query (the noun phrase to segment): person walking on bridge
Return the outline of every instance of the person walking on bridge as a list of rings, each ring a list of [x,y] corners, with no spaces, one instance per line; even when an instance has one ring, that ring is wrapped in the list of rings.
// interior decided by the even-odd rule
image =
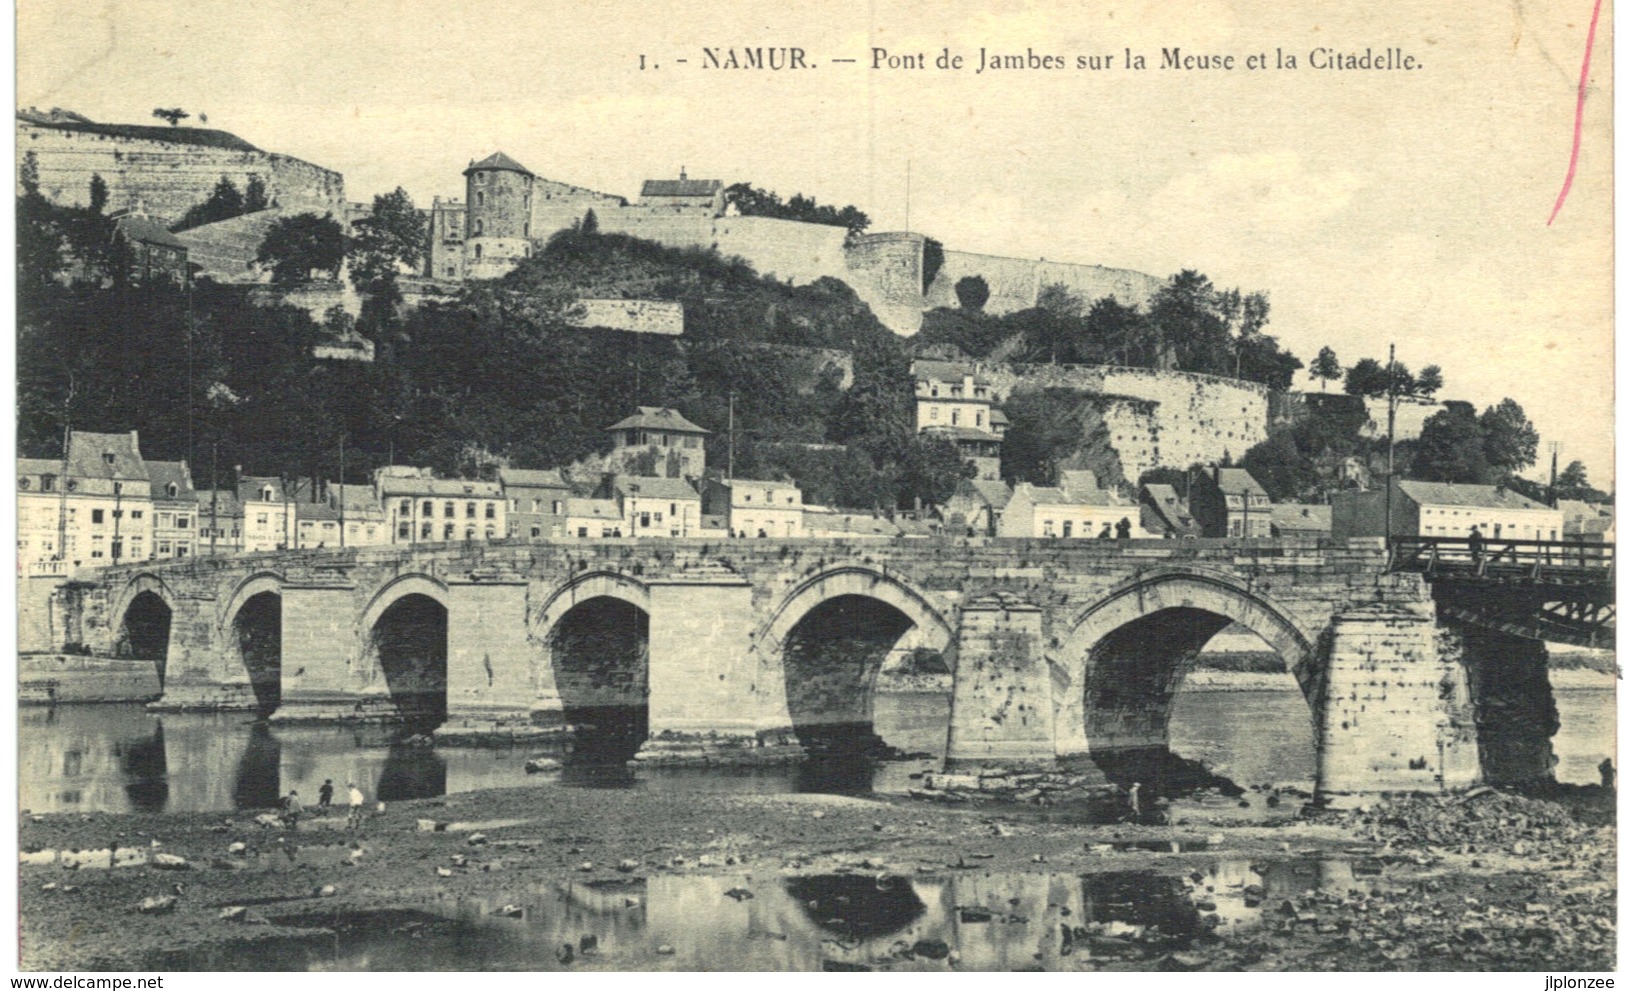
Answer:
[[[1472,561],[1476,565],[1482,560],[1484,548],[1484,538],[1477,525],[1472,525],[1467,539],[1469,553]]]

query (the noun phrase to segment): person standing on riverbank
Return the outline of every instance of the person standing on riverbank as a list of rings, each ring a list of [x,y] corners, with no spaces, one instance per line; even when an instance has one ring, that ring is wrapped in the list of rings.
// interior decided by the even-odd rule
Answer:
[[[283,819],[289,829],[297,830],[299,820],[303,811],[303,805],[296,789],[290,791],[283,801]]]
[[[330,809],[334,790],[331,779],[326,779],[320,788],[318,793],[319,801],[319,808],[324,815]]]
[[[346,827],[353,830],[360,830],[364,817],[364,808],[365,798],[362,792],[356,784],[352,782],[348,785],[348,797],[350,809]]]

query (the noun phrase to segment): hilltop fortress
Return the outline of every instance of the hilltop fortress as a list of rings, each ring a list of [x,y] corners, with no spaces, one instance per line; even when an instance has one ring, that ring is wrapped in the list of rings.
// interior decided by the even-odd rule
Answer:
[[[430,243],[423,274],[436,280],[457,281],[500,277],[558,230],[580,225],[590,211],[601,232],[626,234],[672,247],[695,247],[742,258],[762,274],[787,282],[806,283],[828,276],[848,283],[888,328],[905,335],[916,332],[925,309],[958,306],[954,285],[961,278],[980,275],[989,285],[988,313],[1007,313],[1033,306],[1042,286],[1060,283],[1086,303],[1111,295],[1125,305],[1146,304],[1164,280],[1124,269],[992,256],[942,249],[923,234],[911,232],[851,234],[844,227],[730,213],[721,180],[679,178],[646,180],[637,201],[539,177],[507,155],[499,152],[467,166],[464,200],[435,198],[430,210]]]
[[[255,176],[264,183],[272,206],[286,212],[310,212],[345,217],[343,175],[290,156],[267,152],[226,131],[201,128],[97,123],[71,111],[30,109],[16,112],[18,162],[31,162],[46,200],[61,206],[83,206],[89,203],[91,179],[98,174],[108,187],[109,210],[142,205],[149,216],[167,223],[178,221],[188,209],[206,201],[223,175],[242,191]]]

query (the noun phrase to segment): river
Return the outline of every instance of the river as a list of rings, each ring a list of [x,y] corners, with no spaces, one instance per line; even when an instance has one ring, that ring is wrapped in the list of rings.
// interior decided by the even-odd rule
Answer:
[[[224,810],[271,807],[291,788],[311,804],[325,779],[341,793],[352,780],[381,801],[404,800],[495,787],[605,787],[756,792],[902,793],[919,782],[910,776],[938,766],[934,759],[879,763],[822,763],[756,768],[638,768],[627,770],[568,765],[562,774],[527,774],[523,763],[530,750],[436,749],[406,744],[398,730],[377,726],[268,726],[245,713],[153,714],[137,703],[21,708],[19,715],[19,786],[21,807],[35,813],[71,811],[144,812]],[[1176,698],[1170,736],[1171,748],[1183,757],[1204,761],[1239,784],[1313,785],[1314,759],[1308,707],[1300,694],[1289,691],[1181,692]],[[1614,755],[1616,716],[1613,692],[1557,690],[1562,726],[1554,741],[1560,782],[1595,783],[1597,763]],[[876,696],[876,730],[889,744],[903,751],[942,754],[948,715],[945,695],[917,693]]]

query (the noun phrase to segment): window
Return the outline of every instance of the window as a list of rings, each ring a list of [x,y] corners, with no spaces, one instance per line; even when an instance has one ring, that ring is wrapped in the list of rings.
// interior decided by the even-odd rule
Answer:
[[[421,525],[420,534],[420,539],[427,541],[432,539],[432,524],[426,522]]]
[[[165,528],[173,526],[173,514],[167,513],[157,513],[156,525],[161,528]]]
[[[422,510],[421,515],[425,517],[431,517],[434,515],[432,501],[424,500],[422,504]]]
[[[256,524],[260,526],[264,526],[268,525],[268,513],[260,513],[256,515]]]
[[[476,191],[476,205],[480,206],[484,205],[484,191]]]
[[[166,484],[165,490],[169,498],[175,498],[178,493],[178,483],[170,482]]]
[[[444,514],[447,519],[451,519],[455,517],[455,503],[448,501],[444,505]]]
[[[260,494],[261,498],[260,501],[269,502],[273,500],[273,490],[270,486],[262,487]]]
[[[581,538],[586,538],[588,535],[588,528],[584,526],[578,528],[577,536]]]
[[[190,517],[185,515],[178,515],[176,518],[176,529],[188,529],[190,526]]]
[[[465,530],[464,539],[471,542],[475,536],[475,528],[472,526],[468,526]]]
[[[191,548],[189,543],[183,542],[178,542],[175,548],[175,557],[182,558],[189,556]]]
[[[1054,521],[1047,519],[1043,521],[1043,537],[1054,537]]]
[[[939,419],[939,408],[935,406],[931,406],[929,409],[929,419],[934,422]]]
[[[1062,531],[1062,538],[1070,538],[1073,534],[1073,522],[1069,520],[1063,522]]]
[[[487,525],[485,529],[485,539],[488,541],[493,540],[495,536],[495,530],[494,526]]]
[[[455,536],[455,524],[448,523],[444,525],[443,532],[443,539],[448,542],[453,540]]]
[[[115,462],[115,454],[111,452],[104,452],[103,457],[104,463],[108,465],[113,465]]]
[[[465,506],[465,516],[471,519],[477,517],[477,507],[475,502],[468,502]]]
[[[558,515],[562,514],[563,510],[561,500],[554,500],[552,506],[553,506],[552,510],[553,514]]]
[[[104,521],[105,510],[101,509],[92,509],[92,524],[102,524]]]
[[[402,522],[397,526],[397,539],[404,540],[409,540],[411,535],[410,524]]]
[[[171,545],[169,541],[159,540],[156,544],[156,553],[161,556],[168,556],[171,552]]]
[[[495,508],[496,504],[495,502],[487,502],[485,505],[485,511],[484,515],[487,520],[494,520],[496,516]]]
[[[485,172],[475,172],[475,181],[477,185],[484,185],[486,176]]]
[[[403,499],[400,504],[399,512],[403,515],[410,515],[411,511],[411,505],[410,500]]]
[[[530,535],[532,539],[538,539],[541,535],[541,528],[538,526],[532,526],[530,529]]]
[[[45,475],[41,477],[41,491],[46,492],[52,492],[55,488],[55,476],[51,475]]]

